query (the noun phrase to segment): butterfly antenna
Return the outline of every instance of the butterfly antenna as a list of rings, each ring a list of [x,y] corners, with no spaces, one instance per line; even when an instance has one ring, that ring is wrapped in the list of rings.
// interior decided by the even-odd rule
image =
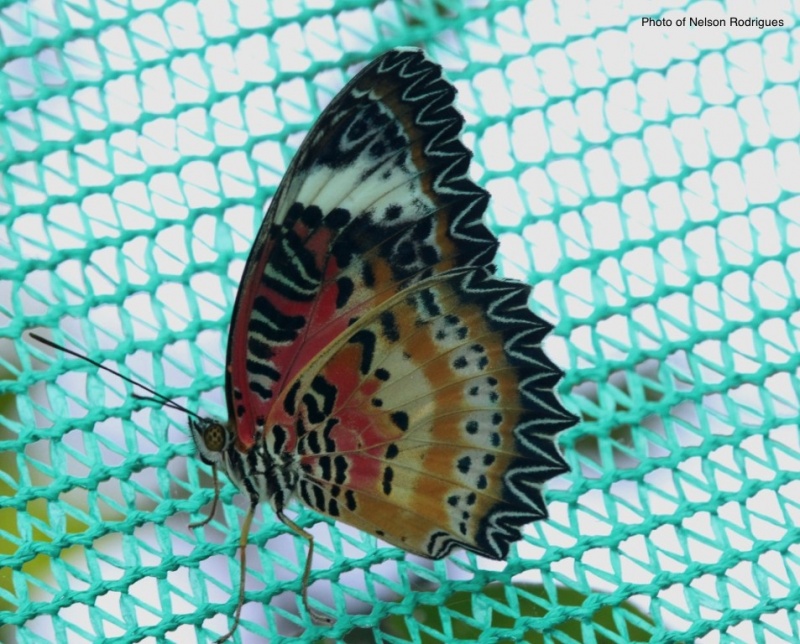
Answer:
[[[41,343],[64,352],[85,361],[122,379],[146,391],[153,396],[151,398],[133,394],[133,397],[140,400],[157,400],[165,404],[164,405],[185,413],[196,418],[200,418],[197,414],[193,412],[143,384],[133,379],[86,356],[57,343],[51,341],[35,333],[31,332],[28,334],[34,339]]]

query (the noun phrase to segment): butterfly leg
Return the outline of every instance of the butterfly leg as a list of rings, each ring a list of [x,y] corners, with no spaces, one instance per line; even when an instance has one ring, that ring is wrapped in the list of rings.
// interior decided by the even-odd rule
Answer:
[[[212,471],[214,486],[214,495],[211,508],[207,515],[203,520],[189,524],[189,528],[198,528],[203,526],[210,522],[214,515],[217,505],[219,497],[219,488],[216,464],[212,464]]]
[[[297,535],[305,539],[309,545],[309,549],[304,569],[302,580],[302,599],[305,609],[316,623],[325,624],[332,624],[333,620],[327,616],[320,613],[311,608],[308,602],[308,582],[313,561],[314,537],[287,517],[282,512],[278,512],[278,518]]]
[[[250,507],[242,526],[240,540],[240,575],[238,600],[232,627],[224,636],[216,640],[216,644],[220,644],[231,637],[238,627],[245,596],[246,555],[246,548],[248,536],[255,511],[259,501],[257,497],[251,500]]]

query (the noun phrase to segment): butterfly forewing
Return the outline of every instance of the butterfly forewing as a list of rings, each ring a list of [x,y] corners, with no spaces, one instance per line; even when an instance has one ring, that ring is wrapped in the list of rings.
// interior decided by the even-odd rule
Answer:
[[[467,178],[470,155],[458,138],[464,120],[452,105],[456,90],[442,78],[441,69],[417,50],[393,50],[364,68],[327,107],[300,149],[274,199],[248,261],[234,313],[228,351],[227,391],[230,417],[235,420],[238,441],[244,449],[252,445],[278,393],[317,355],[365,311],[381,304],[411,282],[464,265],[486,263],[492,260],[498,243],[480,220],[489,196]]]

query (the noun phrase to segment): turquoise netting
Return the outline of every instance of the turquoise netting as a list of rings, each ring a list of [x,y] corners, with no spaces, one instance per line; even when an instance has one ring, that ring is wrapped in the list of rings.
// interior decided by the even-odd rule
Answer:
[[[0,570],[0,638],[3,642],[210,641],[227,630],[238,576],[236,545],[243,513],[227,483],[216,519],[204,530],[187,527],[211,498],[209,472],[194,459],[184,415],[135,400],[127,383],[31,341],[26,331],[41,332],[206,413],[222,413],[223,358],[228,323],[243,263],[263,211],[304,131],[357,65],[396,45],[424,45],[457,85],[477,180],[495,194],[489,223],[503,240],[504,270],[535,284],[533,309],[557,324],[548,352],[567,371],[561,397],[585,421],[562,437],[571,472],[549,485],[551,520],[531,525],[508,562],[490,563],[462,554],[432,565],[298,507],[298,520],[318,537],[310,601],[334,607],[340,616],[334,628],[314,627],[299,609],[299,578],[306,550],[265,510],[257,515],[248,552],[247,599],[238,641],[335,638],[363,642],[539,641],[552,642],[800,642],[800,441],[798,437],[800,340],[800,9],[796,2],[498,2],[329,0],[267,3],[254,0],[51,0],[0,3]],[[783,19],[779,27],[642,27],[643,15]]]

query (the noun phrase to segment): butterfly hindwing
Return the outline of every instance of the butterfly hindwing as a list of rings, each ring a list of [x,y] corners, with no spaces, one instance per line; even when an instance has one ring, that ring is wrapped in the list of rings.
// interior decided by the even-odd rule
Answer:
[[[379,536],[407,550],[432,558],[442,557],[457,545],[492,558],[504,558],[511,542],[519,539],[521,525],[547,515],[539,486],[567,468],[555,444],[555,434],[575,422],[561,407],[551,390],[562,374],[541,351],[541,341],[551,327],[527,310],[527,286],[495,278],[487,268],[465,268],[418,282],[358,320],[307,368],[277,402],[268,423],[294,422],[298,429],[292,449],[300,465],[299,497],[311,507]]]

